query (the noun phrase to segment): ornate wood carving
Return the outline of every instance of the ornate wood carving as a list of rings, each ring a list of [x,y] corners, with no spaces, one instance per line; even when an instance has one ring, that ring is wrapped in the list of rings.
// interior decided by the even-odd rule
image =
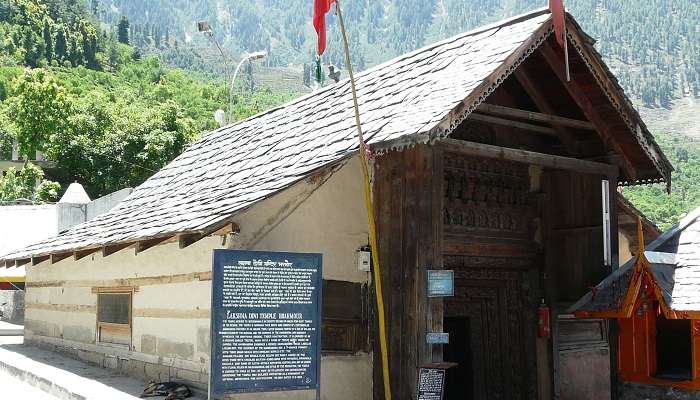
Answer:
[[[534,357],[530,354],[534,349],[534,342],[536,298],[533,288],[536,284],[537,275],[529,272],[526,265],[532,266],[532,260],[492,257],[445,256],[445,268],[455,270],[455,296],[445,300],[445,316],[470,317],[470,343],[474,375],[474,399],[527,399],[536,397]]]
[[[532,235],[533,206],[529,193],[530,182],[527,165],[505,161],[463,157],[457,154],[445,153],[444,162],[444,191],[443,222],[446,234],[477,234],[482,237],[503,237],[528,241]]]

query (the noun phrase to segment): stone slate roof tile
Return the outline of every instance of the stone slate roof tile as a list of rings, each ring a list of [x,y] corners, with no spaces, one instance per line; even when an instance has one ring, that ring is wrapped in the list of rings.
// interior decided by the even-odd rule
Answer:
[[[350,82],[345,80],[253,117],[208,133],[140,186],[114,209],[88,222],[78,225],[56,237],[0,257],[0,263],[57,253],[96,248],[104,245],[183,233],[210,232],[226,224],[234,214],[286,188],[317,170],[352,156],[358,149]],[[553,28],[549,11],[542,9],[452,37],[401,56],[358,74],[356,80],[365,139],[376,150],[383,151],[436,140],[447,134],[470,112],[526,57],[550,34]]]

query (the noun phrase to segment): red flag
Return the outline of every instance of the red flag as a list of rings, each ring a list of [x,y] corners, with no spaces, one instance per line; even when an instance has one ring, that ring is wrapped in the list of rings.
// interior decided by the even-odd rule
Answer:
[[[317,53],[319,56],[322,55],[326,48],[326,37],[325,16],[330,10],[331,4],[336,0],[314,0],[313,24],[318,36]]]
[[[552,15],[555,33],[556,38],[559,44],[563,47],[565,46],[565,11],[564,7],[563,0],[549,0],[549,8]]]

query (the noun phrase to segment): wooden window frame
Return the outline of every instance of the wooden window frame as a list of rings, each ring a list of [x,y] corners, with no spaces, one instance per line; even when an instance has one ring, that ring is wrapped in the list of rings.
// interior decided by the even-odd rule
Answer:
[[[133,294],[139,290],[135,287],[99,287],[92,289],[92,292],[97,294],[96,320],[95,341],[97,345],[104,346],[126,348],[131,349],[133,342]],[[101,322],[99,318],[100,302],[100,298],[102,294],[125,295],[129,295],[128,318],[128,323],[124,324]],[[113,333],[128,336],[128,343],[115,343],[101,340],[102,330]]]

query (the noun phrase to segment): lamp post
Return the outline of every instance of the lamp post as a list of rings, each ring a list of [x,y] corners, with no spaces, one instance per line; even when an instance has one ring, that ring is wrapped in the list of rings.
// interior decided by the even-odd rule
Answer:
[[[265,58],[267,54],[265,51],[257,51],[259,52],[250,53],[245,55],[238,64],[232,77],[229,89],[229,98],[228,119],[227,119],[229,123],[233,122],[233,114],[234,86],[236,78],[242,66],[245,62],[250,62],[261,59]]]
[[[267,55],[267,51],[259,51],[257,52],[249,53],[245,55],[238,64],[232,77],[229,88],[229,100],[228,111],[226,117],[226,122],[230,123],[234,121],[233,112],[234,88],[235,80],[241,68],[244,63],[265,58]],[[201,21],[197,23],[198,31],[202,33],[210,39],[215,44],[221,55],[224,62],[226,71],[230,73],[228,58],[225,54],[222,48],[214,36],[212,29],[207,21]]]

